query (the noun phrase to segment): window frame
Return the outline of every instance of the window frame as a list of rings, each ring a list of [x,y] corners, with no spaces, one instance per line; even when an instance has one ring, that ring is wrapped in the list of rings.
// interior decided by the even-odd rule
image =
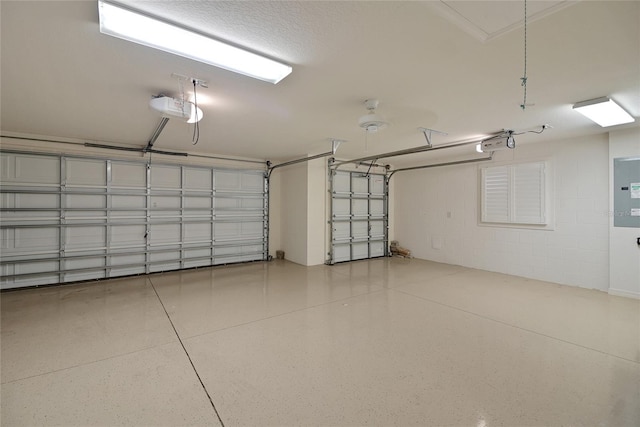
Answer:
[[[555,226],[554,209],[554,196],[553,192],[554,184],[553,163],[548,159],[533,159],[525,161],[497,163],[484,166],[478,166],[478,226],[532,229],[553,230]],[[539,187],[542,193],[541,197],[543,221],[539,222],[523,220],[521,214],[519,217],[516,201],[516,195],[519,191],[515,191],[517,172],[526,172],[526,169],[534,165],[541,168],[541,183]],[[499,172],[500,168],[507,173],[507,181],[508,189],[506,214],[500,218],[487,218],[487,213],[485,209],[486,195],[486,172],[491,171]]]

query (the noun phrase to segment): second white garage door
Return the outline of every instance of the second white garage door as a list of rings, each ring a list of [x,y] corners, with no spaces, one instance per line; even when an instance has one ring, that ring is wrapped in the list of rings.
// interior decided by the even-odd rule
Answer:
[[[385,175],[379,174],[366,174],[361,172],[333,171],[331,178],[331,210],[330,225],[331,243],[329,263],[341,262],[386,256],[387,252],[388,238],[388,229],[387,200],[388,194]]]

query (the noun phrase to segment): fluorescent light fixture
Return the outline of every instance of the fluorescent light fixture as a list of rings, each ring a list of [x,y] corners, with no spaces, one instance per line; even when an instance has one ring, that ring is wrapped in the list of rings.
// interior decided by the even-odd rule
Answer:
[[[274,60],[222,42],[181,27],[161,21],[118,5],[100,0],[99,9],[100,31],[106,34],[191,59],[258,79],[276,84],[292,72],[292,67]]]
[[[628,113],[612,100],[607,97],[603,97],[594,99],[577,103],[572,108],[595,122],[602,127],[606,127],[621,124],[634,122],[636,120]]]

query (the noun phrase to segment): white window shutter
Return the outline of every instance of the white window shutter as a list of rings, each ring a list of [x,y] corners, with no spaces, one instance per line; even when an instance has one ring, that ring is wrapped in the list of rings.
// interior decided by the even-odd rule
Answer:
[[[546,167],[546,162],[537,162],[482,168],[481,171],[481,221],[488,223],[529,224],[542,225],[547,224],[546,211],[546,185],[545,181]]]
[[[513,210],[512,222],[524,224],[545,224],[545,204],[544,196],[545,184],[544,179],[545,167],[544,163],[526,163],[512,166],[513,177],[512,181],[513,191]]]
[[[508,166],[502,166],[500,167],[492,167],[482,169],[482,194],[483,198],[482,205],[482,222],[510,222],[509,211],[509,170]]]

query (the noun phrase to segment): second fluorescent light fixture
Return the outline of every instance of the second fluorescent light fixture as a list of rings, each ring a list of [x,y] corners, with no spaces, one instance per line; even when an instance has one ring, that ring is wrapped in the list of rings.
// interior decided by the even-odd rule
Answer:
[[[100,0],[99,5],[100,32],[109,35],[191,59],[251,77],[276,84],[292,72],[292,67],[274,60],[222,42],[181,27],[153,18],[118,5]]]
[[[594,99],[577,103],[572,108],[595,122],[602,127],[606,127],[616,125],[634,122],[634,118],[615,102],[607,97],[603,97]]]

